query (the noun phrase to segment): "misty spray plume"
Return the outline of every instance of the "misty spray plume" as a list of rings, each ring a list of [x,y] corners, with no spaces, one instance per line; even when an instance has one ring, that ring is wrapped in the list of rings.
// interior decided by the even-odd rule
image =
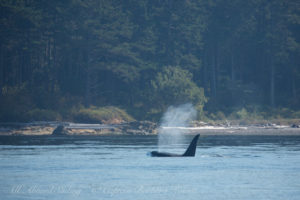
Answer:
[[[188,103],[187,104],[183,104],[175,107],[176,106],[170,106],[164,114],[161,120],[161,122],[159,130],[158,145],[159,149],[169,147],[183,143],[185,139],[184,137],[186,130],[184,129],[180,129],[183,127],[187,127],[189,122],[195,119],[197,113],[192,104]]]

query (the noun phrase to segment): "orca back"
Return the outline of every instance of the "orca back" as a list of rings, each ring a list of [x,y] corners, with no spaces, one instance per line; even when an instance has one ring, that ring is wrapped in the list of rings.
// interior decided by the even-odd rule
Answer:
[[[186,151],[182,156],[187,156],[194,157],[196,152],[196,150],[198,139],[200,135],[201,134],[197,134],[193,139]]]
[[[201,134],[197,134],[193,139],[184,154],[180,155],[181,154],[175,154],[163,152],[153,151],[149,154],[153,157],[194,157],[196,152],[196,150],[198,139],[200,135]]]

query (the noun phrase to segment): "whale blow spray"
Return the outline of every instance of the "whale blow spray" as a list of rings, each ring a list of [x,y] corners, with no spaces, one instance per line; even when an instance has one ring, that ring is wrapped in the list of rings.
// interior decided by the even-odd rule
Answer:
[[[159,127],[158,145],[159,149],[170,147],[183,143],[185,139],[184,136],[186,132],[185,128],[184,130],[180,128],[188,126],[188,123],[196,118],[197,113],[192,104],[188,103],[187,104],[183,104],[178,106],[170,106],[164,114],[161,120],[160,129]]]

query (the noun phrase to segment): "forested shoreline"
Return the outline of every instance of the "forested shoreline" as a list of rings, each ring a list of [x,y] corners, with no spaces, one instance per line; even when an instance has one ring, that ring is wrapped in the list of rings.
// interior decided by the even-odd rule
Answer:
[[[168,106],[191,102],[198,111],[198,118],[218,120],[231,119],[262,119],[300,118],[300,3],[296,0],[236,0],[232,1],[212,0],[68,0],[62,1],[30,0],[0,0],[0,122],[19,122],[47,120],[110,123],[114,120],[126,121],[139,120],[158,120]]]

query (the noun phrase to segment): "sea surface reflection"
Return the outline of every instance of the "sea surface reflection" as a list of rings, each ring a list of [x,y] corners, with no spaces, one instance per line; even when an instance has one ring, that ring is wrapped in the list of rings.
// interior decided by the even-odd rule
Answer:
[[[199,139],[196,156],[191,158],[155,158],[147,156],[147,153],[153,150],[157,150],[157,136],[74,136],[62,137],[40,136],[0,136],[0,199],[137,199],[227,199],[300,199],[300,136],[204,136]],[[174,151],[183,152],[188,143],[175,146]],[[193,136],[188,136],[187,141]]]

